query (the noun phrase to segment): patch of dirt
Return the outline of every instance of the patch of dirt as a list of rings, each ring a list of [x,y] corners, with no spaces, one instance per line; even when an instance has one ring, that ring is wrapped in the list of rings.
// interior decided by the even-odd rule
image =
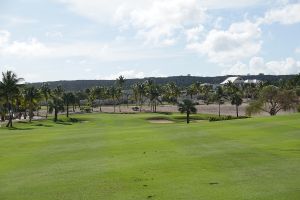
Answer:
[[[162,124],[169,124],[174,123],[174,122],[170,120],[160,119],[154,119],[156,120],[153,119],[151,120],[147,120],[151,123]]]

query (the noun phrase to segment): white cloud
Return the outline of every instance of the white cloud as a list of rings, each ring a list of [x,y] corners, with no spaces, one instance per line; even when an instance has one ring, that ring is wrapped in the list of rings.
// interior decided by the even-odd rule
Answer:
[[[8,31],[4,30],[0,30],[0,48],[8,42],[10,37],[10,33]]]
[[[62,38],[63,36],[62,32],[58,31],[49,31],[45,33],[45,36],[51,38]]]
[[[202,33],[204,29],[205,28],[201,25],[199,25],[199,26],[188,29],[185,32],[187,42],[197,42],[200,38],[200,33]]]
[[[164,45],[172,45],[176,42],[176,38],[179,32],[183,31],[187,27],[196,25],[204,21],[206,17],[205,10],[198,4],[197,0],[168,0],[160,1],[156,0],[148,6],[150,7],[134,9],[129,11],[125,9],[119,10],[118,14],[116,18],[122,24],[127,24],[127,27],[133,27],[137,32],[137,36],[145,40],[145,44]]]
[[[261,73],[268,74],[280,75],[289,74],[296,74],[300,72],[300,61],[297,61],[293,58],[286,58],[285,60],[275,61],[276,60],[272,61],[265,62],[263,58],[259,57],[254,57],[250,60],[248,65],[243,63],[239,62],[232,66],[226,68],[223,72],[223,74],[236,74],[240,75],[245,74],[257,74]]]
[[[38,41],[37,39],[33,38],[27,41],[23,42],[15,41],[11,43],[5,48],[2,51],[3,54],[8,55],[16,55],[20,57],[43,56],[49,55],[51,54],[51,50],[47,48],[44,44]],[[0,52],[1,54],[1,50],[0,48]]]
[[[5,30],[0,30],[0,55],[17,56],[21,57],[32,56],[38,56],[47,55],[51,53],[50,51],[45,45],[34,38],[30,39],[27,41],[21,41],[23,42],[17,41],[10,41],[10,32],[9,32]]]
[[[86,42],[78,42],[69,44],[55,43],[51,43],[47,44],[40,41],[34,38],[29,39],[26,41],[12,41],[10,38],[10,33],[5,30],[0,30],[0,55],[9,57],[18,58],[57,58],[55,59],[64,58],[68,60],[70,58],[75,57],[87,59],[94,59],[100,61],[124,61],[133,60],[148,59],[170,57],[176,57],[179,55],[172,55],[162,54],[159,50],[155,49],[150,50],[144,49],[142,47],[132,43],[130,46],[119,42],[113,42],[109,44],[104,43]],[[171,43],[175,41],[169,40],[165,40],[166,43]],[[83,64],[82,61],[78,64]]]
[[[295,50],[295,54],[296,53],[300,54],[300,48],[296,48]]]
[[[274,23],[278,23],[286,25],[298,23],[300,22],[300,3],[295,3],[297,4],[289,4],[283,7],[271,10],[267,12],[266,13],[264,17],[258,20],[259,23],[265,23],[269,24]]]
[[[242,59],[248,58],[253,56],[260,52],[261,46],[262,41],[260,41],[261,29],[255,24],[248,21],[243,22],[231,24],[228,30],[218,30],[214,29],[209,32],[206,37],[204,41],[200,43],[192,43],[187,45],[187,48],[198,52],[204,55],[207,55],[210,61],[221,64],[226,63],[231,63],[236,62]]]

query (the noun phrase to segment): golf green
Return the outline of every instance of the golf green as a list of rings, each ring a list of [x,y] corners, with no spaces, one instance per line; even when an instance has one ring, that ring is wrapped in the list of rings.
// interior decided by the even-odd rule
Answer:
[[[62,122],[56,124],[49,120],[15,124],[15,129],[0,128],[0,200],[96,200],[139,200],[143,199],[180,200],[300,200],[300,115],[296,114],[284,116],[264,117],[216,122],[201,121],[193,122],[188,125],[182,121],[174,121],[174,123],[150,123],[146,118],[165,117],[161,114],[88,114],[71,116],[81,120],[77,122]]]

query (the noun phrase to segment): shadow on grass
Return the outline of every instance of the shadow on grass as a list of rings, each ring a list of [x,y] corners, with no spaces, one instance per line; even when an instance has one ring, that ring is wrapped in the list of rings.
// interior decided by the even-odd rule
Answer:
[[[73,124],[69,122],[57,121],[56,124],[65,125],[73,125]]]
[[[53,125],[49,125],[38,123],[40,124],[34,124],[30,126],[44,127],[53,127]]]
[[[10,127],[12,128],[7,128],[7,130],[16,131],[21,131],[28,130],[32,130],[35,128],[24,128],[14,127]]]

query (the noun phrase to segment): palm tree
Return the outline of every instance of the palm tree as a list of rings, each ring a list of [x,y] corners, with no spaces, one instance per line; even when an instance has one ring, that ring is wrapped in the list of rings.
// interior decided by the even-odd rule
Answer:
[[[139,105],[140,109],[139,107],[140,112],[142,111],[143,99],[146,94],[146,88],[144,83],[137,83],[136,86],[136,88],[138,96],[138,101]]]
[[[49,104],[49,99],[51,92],[51,90],[48,83],[44,83],[42,84],[40,89],[44,99],[46,103],[46,119],[48,118]]]
[[[95,103],[94,103],[96,99],[96,88],[92,88],[88,94],[88,102],[89,106],[91,106],[93,112],[93,110],[94,106],[95,108]]]
[[[32,86],[31,87],[25,88],[24,93],[24,98],[25,102],[28,107],[29,113],[29,122],[31,122],[33,118],[33,110],[37,107],[39,102],[41,99],[41,94],[39,90]]]
[[[68,93],[64,93],[63,96],[64,105],[66,106],[66,116],[69,117],[69,106],[75,104],[75,95],[71,92],[66,92]]]
[[[180,96],[181,92],[179,88],[176,84],[177,83],[172,82],[171,83],[167,83],[164,88],[164,92],[165,96],[168,101],[168,102],[173,103],[175,103],[176,105],[178,97]]]
[[[13,102],[14,98],[19,92],[20,87],[19,83],[23,80],[22,78],[18,78],[16,74],[11,71],[6,71],[8,72],[2,73],[2,79],[0,82],[0,89],[2,93],[1,96],[3,95],[5,104],[5,107],[9,116],[9,120],[6,126],[7,127],[12,127],[13,113]]]
[[[161,94],[161,89],[157,84],[156,85],[153,81],[149,80],[145,82],[146,92],[146,94],[149,99],[151,106],[151,110],[152,112],[156,112],[157,104],[158,102],[162,102],[161,101],[159,98]]]
[[[115,86],[111,86],[108,91],[110,97],[112,98],[114,107],[114,113],[115,111],[116,104],[116,100],[118,93],[117,95],[118,92],[116,87]]]
[[[64,102],[62,96],[63,98],[63,93],[64,91],[61,86],[57,86],[52,92],[50,96],[51,96],[51,100],[49,104],[49,112],[53,112],[54,110],[54,122],[57,122],[58,117],[58,113],[62,111],[64,111]]]
[[[239,109],[238,109],[241,104],[243,103],[242,94],[239,92],[237,92],[231,96],[231,104],[236,106],[236,116],[239,117]]]
[[[215,99],[218,104],[218,114],[220,118],[221,112],[221,104],[225,103],[224,102],[224,99],[225,95],[222,87],[220,87],[222,86],[218,87],[215,93]]]
[[[236,109],[236,116],[239,117],[239,109],[238,111],[239,106],[243,103],[242,95],[243,96],[241,91],[239,87],[235,85],[231,82],[227,82],[229,83],[225,84],[225,88],[228,98],[229,96],[229,101],[230,99],[232,105],[235,105]]]
[[[94,90],[95,96],[99,103],[99,111],[102,112],[102,105],[101,101],[105,98],[105,90],[107,90],[103,87],[100,87],[98,86],[94,88]]]
[[[118,76],[120,77],[116,79],[117,92],[117,96],[116,96],[119,103],[119,112],[121,112],[121,100],[123,96],[123,92],[124,86],[126,79],[125,80],[124,76],[120,75],[122,76]]]
[[[178,104],[178,109],[181,113],[185,113],[187,114],[186,119],[187,124],[189,124],[190,120],[190,114],[198,112],[197,111],[197,110],[195,106],[195,102],[194,104],[191,100],[187,99],[184,99],[186,100],[183,100],[183,102]]]

